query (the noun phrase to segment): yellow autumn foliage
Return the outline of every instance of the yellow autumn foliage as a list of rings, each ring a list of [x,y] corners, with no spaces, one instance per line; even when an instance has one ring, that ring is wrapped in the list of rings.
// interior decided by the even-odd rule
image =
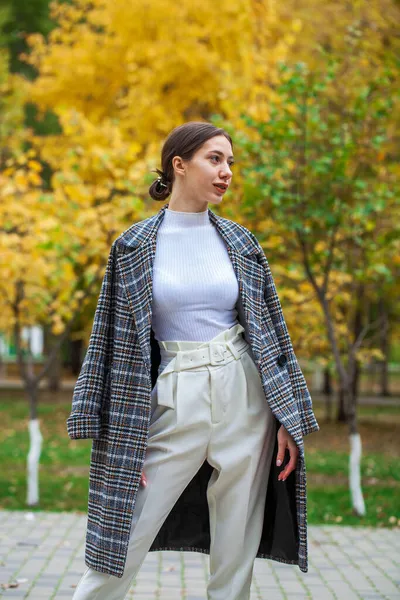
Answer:
[[[0,316],[0,329],[13,326],[12,305],[17,293],[15,283],[24,280],[26,300],[22,301],[24,323],[44,322],[50,313],[54,332],[59,333],[84,297],[82,288],[101,273],[113,238],[129,225],[155,211],[157,204],[148,199],[147,188],[155,176],[151,170],[158,166],[162,141],[171,129],[188,120],[209,120],[212,115],[221,114],[237,136],[245,126],[241,114],[263,121],[269,118],[271,102],[280,98],[273,89],[279,81],[278,61],[305,60],[311,70],[320,63],[315,44],[324,44],[339,55],[352,48],[346,81],[353,82],[365,70],[385,67],[385,39],[397,13],[388,0],[384,0],[384,11],[378,0],[360,1],[345,4],[333,0],[322,4],[312,0],[280,2],[276,0],[223,0],[217,5],[212,1],[171,3],[164,0],[74,0],[70,3],[51,2],[51,16],[59,24],[45,39],[40,33],[27,36],[31,51],[24,59],[38,70],[38,76],[32,83],[6,73],[0,56],[0,74],[15,98],[30,98],[43,116],[48,109],[57,116],[61,132],[41,137],[23,129],[21,103],[16,119],[11,102],[8,108],[9,125],[4,138],[12,156],[0,173],[0,218],[6,229],[0,236],[0,288],[11,301]],[[313,356],[315,347],[321,360],[329,353],[320,310],[302,270],[287,272],[286,263],[297,261],[284,224],[273,223],[262,207],[247,214],[242,210],[243,178],[239,164],[246,165],[246,157],[238,156],[233,185],[222,209],[225,215],[254,230],[264,231],[262,243],[274,272],[290,329],[305,356]],[[352,305],[346,286],[346,275],[334,274],[331,301],[338,297],[342,305]],[[50,190],[42,182],[42,161],[51,169]],[[28,140],[32,147],[26,154],[21,151],[22,140]],[[251,141],[258,142],[258,133],[250,128],[247,134]],[[367,23],[377,23],[368,29],[368,35],[357,35]],[[351,84],[338,91],[340,95],[352,94]],[[318,252],[323,252],[327,242],[320,241]],[[254,176],[254,198],[259,194]],[[286,167],[293,168],[293,161],[288,157]]]

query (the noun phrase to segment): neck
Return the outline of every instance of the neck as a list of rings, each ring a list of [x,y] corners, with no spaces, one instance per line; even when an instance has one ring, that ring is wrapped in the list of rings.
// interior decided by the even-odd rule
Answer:
[[[173,210],[166,207],[163,220],[164,222],[164,227],[181,227],[186,228],[202,226],[208,226],[210,223],[208,209],[198,212],[194,212]]]
[[[208,209],[208,203],[203,201],[200,205],[198,202],[191,202],[187,200],[175,199],[176,200],[171,199],[167,204],[167,208],[172,211],[181,212],[195,213],[204,212]]]

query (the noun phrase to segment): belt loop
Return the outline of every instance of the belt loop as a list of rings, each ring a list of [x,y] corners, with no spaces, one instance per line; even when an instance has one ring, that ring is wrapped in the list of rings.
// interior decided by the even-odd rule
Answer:
[[[235,361],[239,359],[241,355],[234,345],[232,341],[230,340],[226,342],[226,343],[234,357],[235,357]]]
[[[181,371],[181,363],[182,351],[179,350],[175,356],[175,361],[174,370],[177,371]]]

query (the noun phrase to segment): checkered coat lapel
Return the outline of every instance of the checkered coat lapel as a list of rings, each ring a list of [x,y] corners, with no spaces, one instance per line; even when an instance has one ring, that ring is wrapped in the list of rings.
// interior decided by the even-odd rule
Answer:
[[[100,293],[87,352],[74,390],[71,413],[66,423],[70,439],[92,438],[85,559],[86,564],[98,571],[121,577],[124,571],[133,513],[146,451],[151,408],[150,395],[156,380],[160,358],[159,347],[151,326],[152,278],[157,232],[168,203],[157,214],[133,225],[116,239],[112,245]],[[277,442],[274,450],[266,500],[263,531],[257,556],[297,565],[303,571],[307,571],[306,475],[303,436],[319,429],[312,408],[310,394],[294,353],[268,262],[255,236],[243,226],[218,216],[209,209],[209,217],[224,240],[239,284],[238,318],[243,326],[261,377],[267,401],[276,419],[276,428],[283,424],[295,440],[300,452],[297,468],[284,482],[277,482],[279,470],[275,465]],[[206,461],[182,494],[165,521],[150,550],[188,550],[209,553],[209,522],[205,490],[212,470]],[[193,507],[193,518],[188,507]]]

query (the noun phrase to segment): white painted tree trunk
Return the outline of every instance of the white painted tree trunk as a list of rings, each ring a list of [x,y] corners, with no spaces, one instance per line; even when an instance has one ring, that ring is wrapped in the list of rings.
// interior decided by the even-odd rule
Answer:
[[[349,470],[349,479],[352,505],[353,509],[358,516],[364,516],[366,512],[364,500],[361,485],[361,472],[360,467],[362,451],[361,437],[359,433],[352,433],[350,436],[350,447]]]
[[[38,475],[40,458],[42,443],[42,436],[40,430],[39,419],[31,419],[29,423],[30,443],[30,447],[27,460],[27,506],[37,505],[39,501],[39,479]]]

